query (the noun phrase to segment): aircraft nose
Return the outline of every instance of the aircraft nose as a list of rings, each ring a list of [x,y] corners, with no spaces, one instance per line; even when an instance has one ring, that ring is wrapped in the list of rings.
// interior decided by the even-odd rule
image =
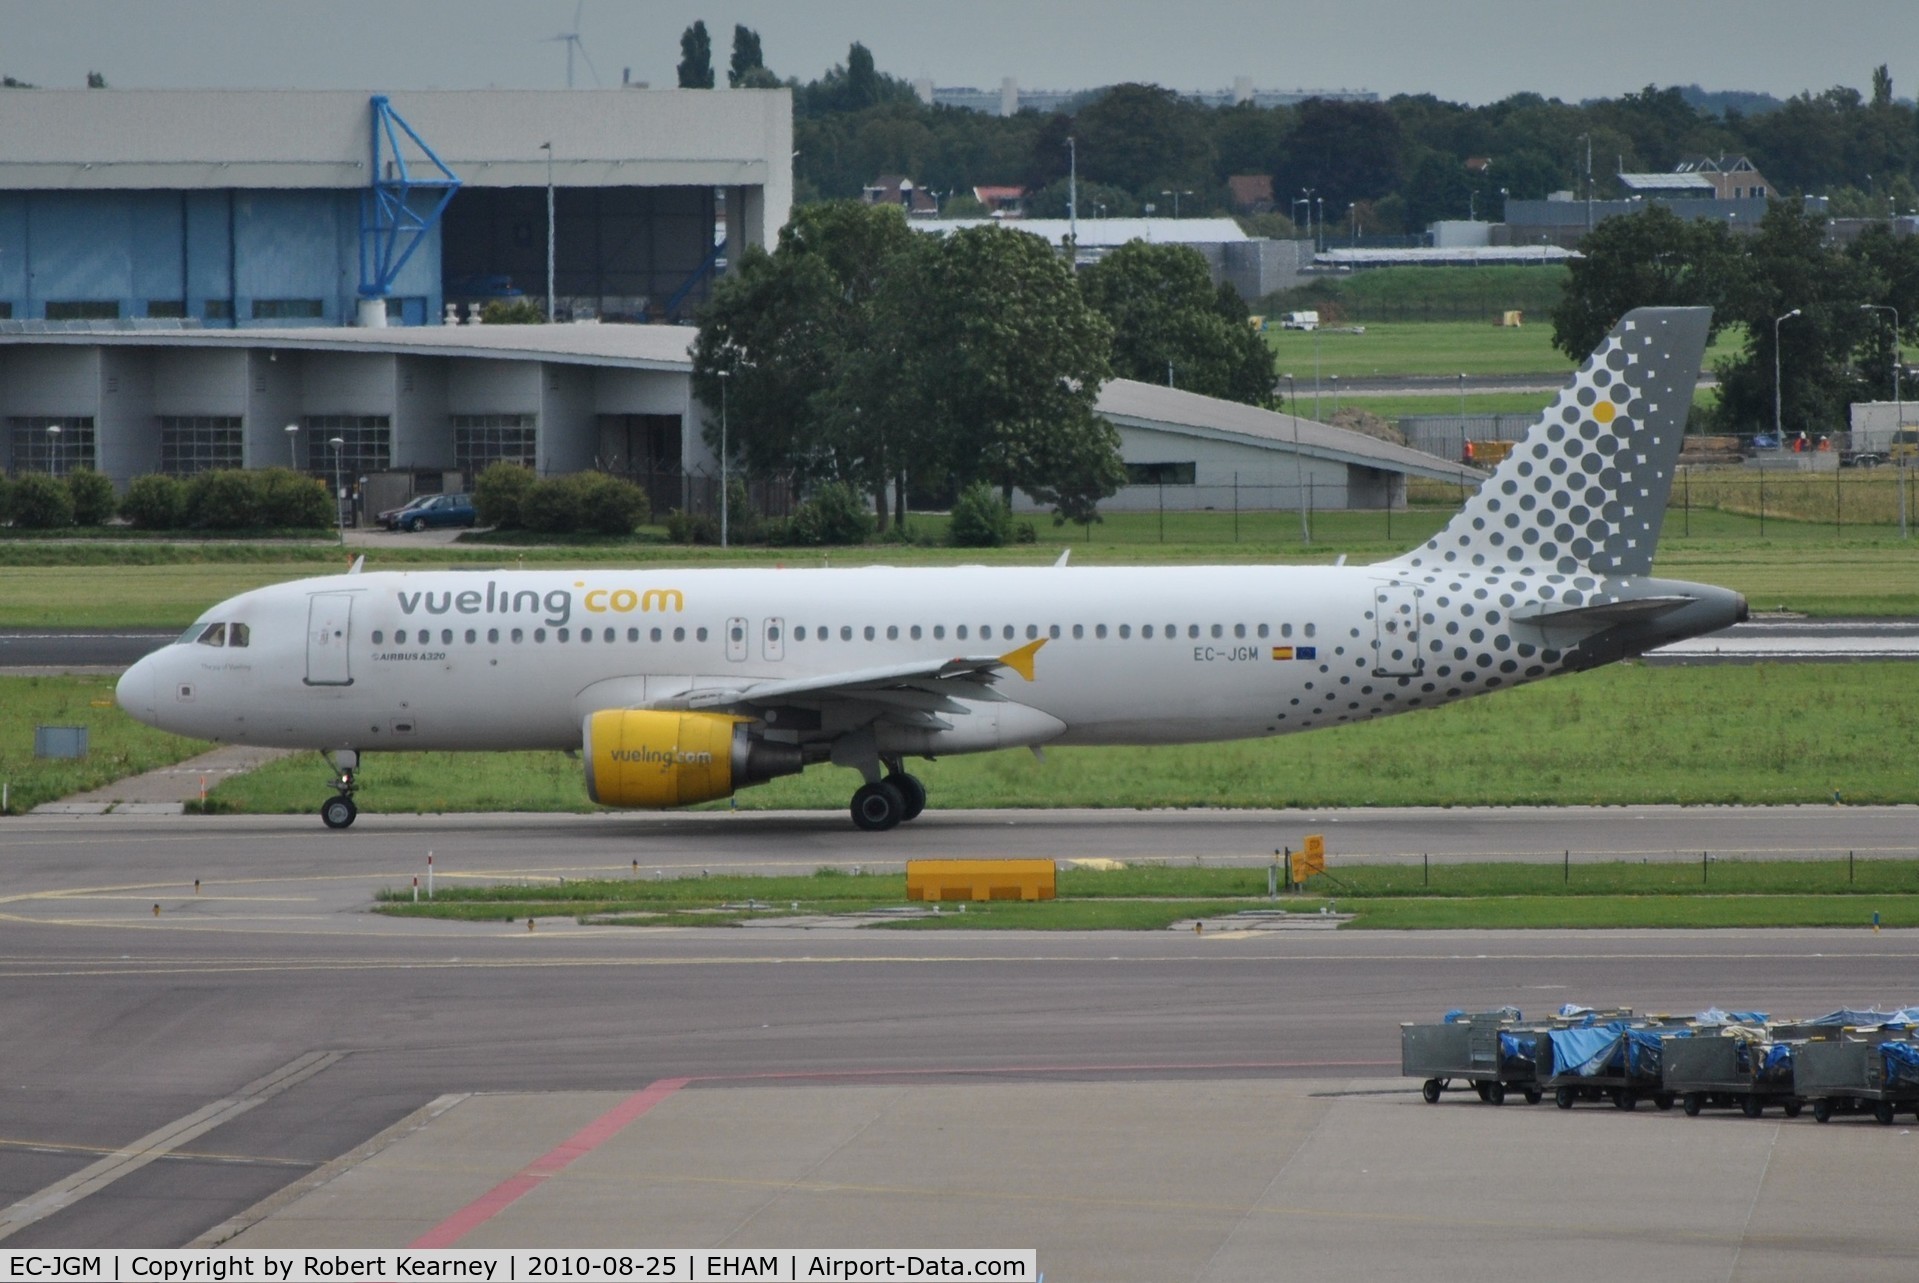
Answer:
[[[138,661],[124,673],[116,686],[115,697],[120,707],[136,720],[149,725],[155,724],[157,713],[157,688],[158,682],[155,660],[150,656]]]

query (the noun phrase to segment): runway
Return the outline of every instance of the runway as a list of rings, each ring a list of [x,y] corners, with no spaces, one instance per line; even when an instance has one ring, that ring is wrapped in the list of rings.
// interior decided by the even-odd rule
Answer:
[[[1456,1006],[1554,1007],[1564,1000],[1695,1011],[1711,1003],[1801,1013],[1906,998],[1919,943],[1908,932],[956,933],[493,926],[382,919],[365,912],[374,890],[406,884],[433,850],[439,879],[885,862],[912,853],[1159,856],[1210,861],[1266,858],[1290,834],[1324,830],[1335,858],[1387,858],[1425,847],[1485,859],[1574,847],[1594,857],[1684,846],[1914,855],[1915,808],[1424,811],[1423,813],[935,813],[876,842],[834,816],[367,817],[346,834],[307,818],[27,818],[0,827],[0,1208],[3,1246],[163,1246],[191,1242],[217,1225],[256,1237],[408,1243],[563,1138],[568,1128],[653,1083],[689,1079],[688,1090],[610,1143],[585,1187],[560,1181],[533,1220],[502,1215],[500,1240],[595,1245],[661,1235],[692,1220],[634,1220],[641,1206],[743,1209],[713,1234],[737,1243],[806,1225],[807,1242],[910,1244],[961,1189],[1031,1189],[1033,1214],[1004,1222],[1037,1237],[1050,1277],[1266,1278],[1240,1227],[1302,1146],[1294,1176],[1340,1186],[1344,1161],[1405,1148],[1436,1198],[1468,1145],[1573,1145],[1626,1165],[1643,1159],[1597,1114],[1527,1113],[1485,1128],[1469,1112],[1384,1107],[1417,1100],[1397,1074],[1397,1026]],[[1393,1190],[1350,1191],[1316,1238],[1280,1216],[1270,1231],[1364,1274],[1414,1263],[1443,1209]],[[1868,1126],[1791,1135],[1806,1190],[1830,1195],[1831,1182],[1871,1183],[1900,1132]],[[1576,1219],[1616,1249],[1683,1192],[1653,1182],[1613,1191],[1606,1214]],[[1170,1273],[1095,1267],[1137,1235],[1184,1224],[1195,1235]],[[1758,1133],[1671,1116],[1653,1144],[1749,1157]],[[1855,1273],[1892,1275],[1913,1265],[1867,1216],[1843,1258]],[[1510,1204],[1476,1231],[1498,1250],[1525,1255],[1540,1237],[1527,1208]],[[1705,1256],[1753,1253],[1740,1194],[1716,1212]],[[247,1211],[305,1177],[321,1183],[267,1212]],[[402,1120],[406,1138],[336,1163]],[[1210,1190],[1206,1215],[1180,1214],[1180,1191]],[[1710,1180],[1713,1164],[1673,1167],[1673,1180]],[[1370,1254],[1342,1225],[1382,1228]]]

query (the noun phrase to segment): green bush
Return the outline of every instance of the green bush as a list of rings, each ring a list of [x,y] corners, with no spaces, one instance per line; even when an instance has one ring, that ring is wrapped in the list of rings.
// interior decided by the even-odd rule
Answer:
[[[1014,522],[1010,507],[998,489],[988,482],[982,481],[975,483],[962,492],[952,507],[948,531],[948,544],[957,547],[1001,547],[1014,539]]]
[[[719,523],[716,517],[700,514],[691,514],[675,508],[669,514],[665,523],[669,542],[680,544],[717,545],[720,538]]]
[[[11,520],[13,500],[13,483],[3,475],[0,475],[0,525],[5,524]]]
[[[168,530],[178,528],[184,521],[185,488],[177,479],[159,473],[134,478],[119,505],[120,515],[136,528],[150,530]]]
[[[586,472],[573,477],[579,508],[574,520],[574,528],[580,531],[612,536],[630,536],[650,517],[650,503],[644,490],[630,481],[601,472]]]
[[[258,498],[257,509],[265,525],[291,529],[331,529],[338,520],[333,498],[327,482],[283,468],[273,468],[251,474]]]
[[[519,525],[529,531],[557,534],[571,533],[578,529],[581,501],[579,478],[576,474],[534,480],[521,497],[519,505]]]
[[[68,474],[65,480],[72,501],[75,525],[91,527],[103,525],[115,515],[116,497],[112,481],[91,468],[77,468]]]
[[[28,529],[53,529],[73,526],[74,515],[72,493],[61,481],[46,473],[25,473],[13,484],[12,517],[16,527]]]
[[[184,513],[185,525],[197,529],[226,530],[250,529],[269,524],[260,510],[259,495],[251,475],[244,470],[230,469],[197,473],[185,486]]]
[[[522,502],[537,480],[532,471],[523,466],[508,462],[496,462],[481,472],[474,486],[474,498],[478,521],[482,525],[503,529],[519,528],[523,525]]]
[[[873,533],[874,519],[861,495],[844,482],[833,482],[822,486],[800,506],[789,524],[790,542],[800,546],[826,546],[855,545],[865,542]]]

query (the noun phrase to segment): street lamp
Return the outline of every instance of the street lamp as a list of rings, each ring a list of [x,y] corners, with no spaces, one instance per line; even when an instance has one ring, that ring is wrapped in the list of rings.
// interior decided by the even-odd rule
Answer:
[[[1313,199],[1316,189],[1302,186],[1301,190],[1305,198],[1309,237],[1313,242],[1316,253],[1318,248],[1318,241],[1313,222]]]
[[[1774,319],[1775,341],[1774,345],[1775,423],[1775,448],[1783,448],[1781,380],[1780,341],[1780,327],[1783,321],[1800,316],[1802,311],[1796,308]]]
[[[721,547],[729,547],[729,488],[727,417],[727,390],[730,371],[720,370],[718,374],[722,396],[722,438],[720,454],[721,472]]]
[[[1159,195],[1172,197],[1174,208],[1174,218],[1179,219],[1179,204],[1181,196],[1189,196],[1194,193],[1190,190],[1166,189],[1161,191]]]
[[[1466,407],[1466,386],[1467,375],[1464,371],[1457,375],[1460,405],[1460,414],[1462,422],[1462,433],[1465,429]]]
[[[1070,136],[1065,140],[1069,150],[1069,234],[1073,244],[1072,252],[1073,262],[1077,263],[1077,216],[1076,141]]]
[[[342,454],[345,441],[340,437],[336,436],[329,439],[328,443],[334,454],[334,465],[336,517],[340,545],[344,548],[344,502],[346,498],[342,481]]]
[[[297,437],[300,429],[298,423],[288,423],[284,429],[289,448],[289,468],[294,471],[299,471],[297,453]]]
[[[49,474],[56,476],[60,475],[62,460],[60,454],[60,449],[62,428],[55,423],[46,428],[49,443],[48,456]]]
[[[1860,310],[1884,310],[1891,313],[1893,346],[1892,379],[1895,398],[1895,420],[1893,440],[1895,447],[1900,444],[1899,432],[1903,429],[1903,403],[1902,399],[1900,335],[1898,311],[1892,305],[1863,304]],[[1900,531],[1902,540],[1909,537],[1906,493],[1903,472],[1905,465],[1905,453],[1896,451],[1895,464],[1900,471],[1897,475],[1899,498]]]
[[[546,152],[546,230],[547,234],[546,259],[547,277],[546,300],[546,319],[548,323],[555,323],[555,197],[553,175],[553,153],[551,141],[541,143],[540,148]]]
[[[1336,373],[1329,376],[1332,387],[1334,406],[1334,413],[1337,414],[1340,408],[1339,393],[1339,377]]]

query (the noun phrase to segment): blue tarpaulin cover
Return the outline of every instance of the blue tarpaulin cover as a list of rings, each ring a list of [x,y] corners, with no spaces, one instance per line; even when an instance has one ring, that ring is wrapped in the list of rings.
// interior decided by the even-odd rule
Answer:
[[[1762,1025],[1768,1023],[1769,1013],[1752,1011],[1726,1011],[1713,1006],[1693,1017],[1696,1024],[1704,1025],[1753,1024]]]
[[[1765,1048],[1763,1059],[1754,1079],[1758,1084],[1789,1086],[1792,1081],[1792,1068],[1791,1047],[1787,1044],[1775,1044]]]
[[[1855,1009],[1843,1008],[1826,1015],[1804,1022],[1811,1025],[1863,1027],[1896,1022],[1901,1014],[1895,1011],[1885,1011],[1873,1009]]]
[[[1637,1078],[1656,1078],[1661,1074],[1663,1038],[1667,1036],[1690,1037],[1690,1030],[1676,1033],[1645,1029],[1630,1029],[1626,1036],[1626,1065],[1628,1074]]]
[[[1884,1080],[1887,1087],[1913,1088],[1919,1086],[1919,1044],[1895,1042],[1885,1042],[1880,1048],[1884,1063]]]
[[[1536,1035],[1530,1033],[1522,1035],[1502,1032],[1499,1037],[1501,1071],[1508,1073],[1533,1071],[1536,1067]]]
[[[1629,1027],[1623,1022],[1611,1022],[1606,1024],[1580,1028],[1551,1030],[1550,1034],[1555,1063],[1560,1072],[1588,1076],[1623,1072],[1625,1036]]]

